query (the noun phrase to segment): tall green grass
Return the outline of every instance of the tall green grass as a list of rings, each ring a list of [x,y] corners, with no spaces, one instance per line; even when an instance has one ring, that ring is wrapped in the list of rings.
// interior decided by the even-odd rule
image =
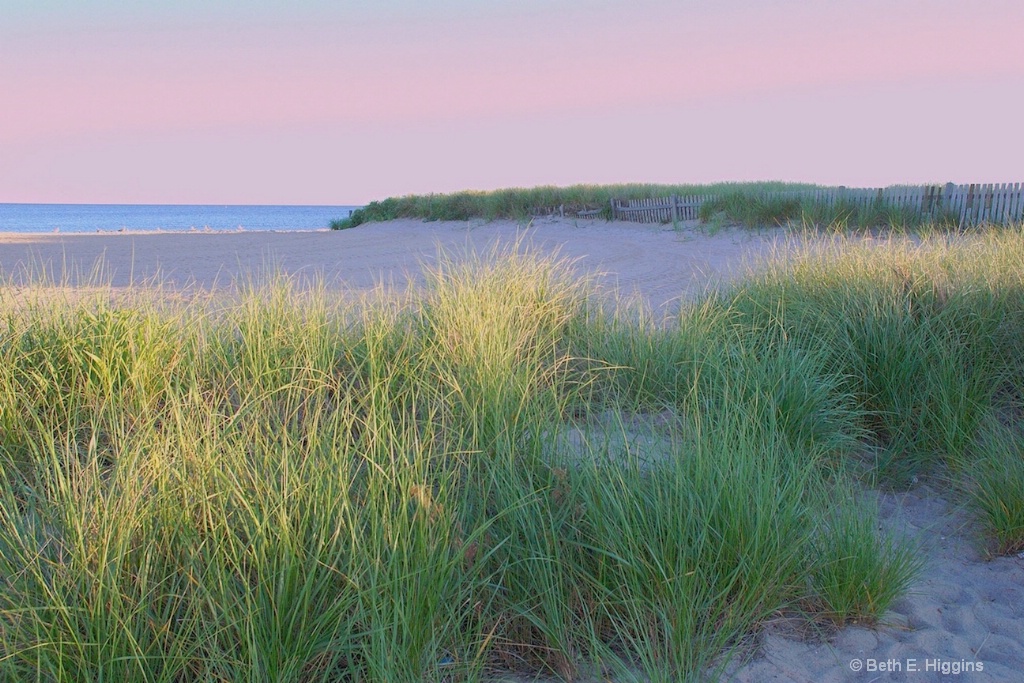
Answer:
[[[978,446],[974,449],[956,483],[964,490],[982,523],[991,536],[990,549],[994,555],[1017,554],[1024,551],[1024,493],[1024,435],[1018,425],[1011,429],[998,421],[990,420],[983,427]]]
[[[566,262],[513,248],[470,260],[442,256],[422,294],[342,302],[324,290],[300,291],[282,277],[194,303],[59,296],[43,289],[3,301],[0,380],[0,680],[473,681],[506,669],[572,678],[584,673],[694,681],[723,665],[774,613],[799,611],[810,621],[871,621],[880,617],[915,575],[910,549],[877,532],[877,512],[862,505],[844,465],[870,438],[880,454],[877,480],[940,468],[977,499],[1004,551],[1019,547],[1019,488],[999,487],[1020,452],[1007,446],[1022,388],[1020,231],[963,243],[937,241],[810,254],[662,322],[632,308],[610,313]]]
[[[841,380],[841,390],[853,396],[861,415],[857,426],[868,433],[874,482],[903,488],[921,476],[936,477],[963,491],[986,528],[995,553],[1013,552],[1023,546],[1020,431],[1024,390],[1024,278],[1019,267],[1024,251],[1020,226],[971,236],[896,237],[872,243],[838,239],[828,248],[813,251],[750,280],[730,296],[729,306],[763,329],[780,329],[793,346],[824,351],[830,375]]]
[[[781,334],[795,347],[825,353],[825,365],[864,412],[861,424],[881,447],[879,470],[902,481],[939,462],[955,467],[975,447],[984,417],[1019,399],[1023,379],[1021,359],[1024,348],[1024,284],[1018,264],[1024,254],[1019,227],[970,238],[939,235],[923,240],[903,236],[867,242],[838,238],[829,245],[772,267],[732,292],[728,305],[758,327]]]

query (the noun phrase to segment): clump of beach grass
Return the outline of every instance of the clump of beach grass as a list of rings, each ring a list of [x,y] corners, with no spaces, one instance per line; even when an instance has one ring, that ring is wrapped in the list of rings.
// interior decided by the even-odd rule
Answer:
[[[819,527],[815,535],[815,551],[819,560],[814,565],[811,575],[815,603],[810,610],[816,619],[840,626],[849,623],[873,624],[880,620],[892,604],[907,589],[907,577],[916,575],[923,567],[924,559],[917,548],[901,542],[899,538],[889,533],[880,533],[875,525],[879,511],[860,498],[856,486],[847,481],[836,483],[829,494],[838,502],[819,521]]]
[[[789,344],[823,354],[825,368],[861,412],[856,427],[866,432],[872,456],[872,481],[885,486],[905,487],[922,476],[949,478],[968,493],[1000,552],[1010,552],[1021,544],[1019,508],[1023,499],[1018,486],[1021,389],[1024,384],[1024,280],[1018,265],[1024,254],[1021,226],[966,236],[934,233],[924,238],[892,236],[876,241],[838,237],[771,266],[730,294],[729,306],[757,327],[784,335]]]
[[[1021,487],[999,486],[1019,464],[1019,450],[984,435],[991,419],[1013,414],[1022,384],[1020,230],[962,244],[944,240],[808,253],[728,293],[713,296],[665,322],[634,308],[608,312],[569,263],[516,246],[468,259],[442,255],[422,293],[344,302],[321,288],[300,290],[283,277],[248,284],[229,296],[169,303],[79,296],[3,299],[0,357],[0,679],[184,681],[201,680],[356,681],[481,680],[502,669],[570,678],[589,672],[694,681],[724,665],[773,615],[798,611],[810,622],[871,622],[880,618],[915,576],[912,549],[878,532],[877,510],[860,504],[846,464],[863,451],[866,438],[879,454],[874,484],[940,469],[972,491],[1003,551],[1018,548]],[[635,416],[667,415],[638,435]]]
[[[986,423],[972,456],[965,458],[966,466],[957,481],[965,491],[985,528],[989,531],[992,542],[988,544],[995,555],[1017,554],[1024,550],[1024,478],[1024,438],[1019,425],[1011,427],[992,420]]]

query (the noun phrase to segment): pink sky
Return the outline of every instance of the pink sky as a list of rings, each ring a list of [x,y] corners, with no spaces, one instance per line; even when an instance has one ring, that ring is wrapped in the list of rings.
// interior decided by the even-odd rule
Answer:
[[[217,13],[198,2],[150,3],[141,11],[103,0],[88,14],[61,0],[26,1],[0,23],[0,202],[308,203],[343,204],[408,193],[587,182],[702,182],[774,179],[863,186],[925,182],[1007,182],[1024,180],[1024,135],[1018,122],[1024,107],[1024,4],[1016,0],[655,1],[491,2],[439,0],[431,7],[389,0],[374,3],[260,2],[217,5]]]

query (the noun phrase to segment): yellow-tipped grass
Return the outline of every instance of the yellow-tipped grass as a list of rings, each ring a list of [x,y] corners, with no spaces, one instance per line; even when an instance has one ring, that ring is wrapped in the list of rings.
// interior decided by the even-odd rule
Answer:
[[[571,676],[602,670],[663,680],[695,679],[725,662],[743,637],[780,610],[806,609],[808,619],[843,621],[877,619],[913,578],[914,567],[902,545],[875,536],[875,510],[833,505],[852,499],[842,465],[867,437],[883,448],[882,473],[942,469],[975,494],[980,510],[1017,510],[1021,489],[996,488],[975,461],[1002,466],[1018,451],[985,446],[981,426],[1019,411],[1021,383],[1020,274],[1024,242],[1018,229],[961,243],[930,241],[873,249],[847,244],[823,255],[808,254],[666,321],[608,312],[568,263],[517,246],[475,258],[442,257],[423,292],[410,298],[341,303],[322,288],[300,291],[279,277],[213,300],[77,298],[4,299],[0,365],[0,679],[184,681],[480,680],[497,668]],[[1019,529],[988,514],[1004,552],[1018,547]]]

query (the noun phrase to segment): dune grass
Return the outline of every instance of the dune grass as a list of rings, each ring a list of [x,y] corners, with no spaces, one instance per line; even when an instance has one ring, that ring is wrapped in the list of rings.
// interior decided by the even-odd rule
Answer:
[[[835,249],[809,253],[662,322],[635,308],[610,314],[568,262],[512,248],[469,261],[442,257],[423,294],[344,303],[324,290],[301,291],[281,277],[196,303],[112,305],[106,296],[66,298],[39,289],[1,304],[0,383],[0,680],[239,681],[474,681],[504,670],[572,677],[586,673],[661,681],[696,680],[744,651],[749,636],[779,612],[802,614],[810,622],[874,622],[908,586],[917,568],[912,549],[878,531],[877,511],[861,503],[850,462],[869,442],[879,454],[873,482],[888,485],[933,472],[952,478],[973,500],[1002,552],[1020,548],[1022,487],[1003,484],[1020,477],[1019,426],[1024,350],[1021,230],[1009,230],[971,241],[896,242],[878,250],[837,241]]]
[[[839,201],[832,204],[816,201],[811,197],[787,196],[769,196],[760,188],[739,187],[721,192],[718,197],[701,205],[699,214],[701,221],[709,224],[724,223],[739,224],[747,227],[780,226],[796,225],[802,228],[825,229],[832,232],[862,231],[881,228],[905,233],[927,231],[951,232],[959,229],[959,217],[952,214],[927,215],[909,208],[878,202],[865,205],[847,201]]]
[[[1024,279],[1019,266],[1024,250],[1020,227],[970,237],[936,235],[925,240],[896,236],[855,244],[839,237],[826,247],[776,265],[732,291],[728,305],[759,329],[774,330],[798,347],[826,353],[825,364],[864,411],[860,424],[883,449],[878,468],[888,477],[904,480],[921,469],[940,464],[955,468],[963,465],[978,442],[979,432],[987,416],[1014,410],[1021,400],[1024,375]]]

